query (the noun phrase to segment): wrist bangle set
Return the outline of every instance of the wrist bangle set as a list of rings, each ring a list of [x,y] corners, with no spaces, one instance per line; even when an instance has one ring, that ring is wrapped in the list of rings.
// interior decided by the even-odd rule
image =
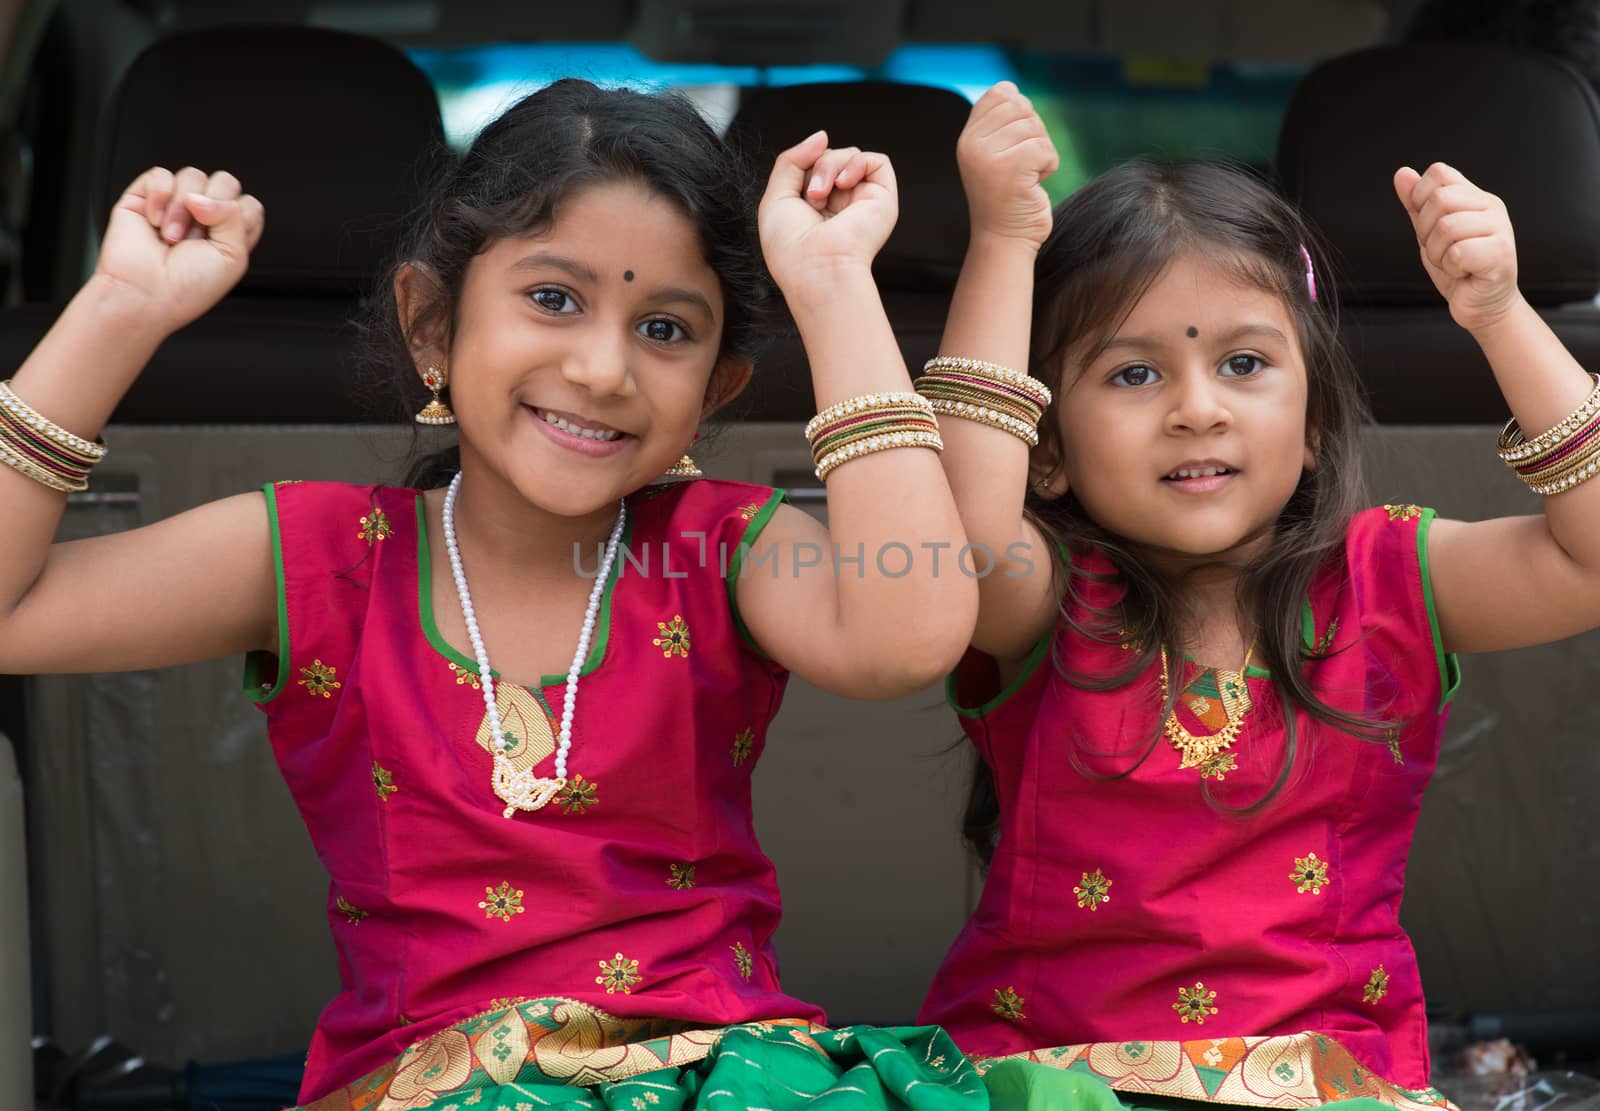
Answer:
[[[1038,443],[1037,426],[1052,398],[1049,389],[1027,374],[978,360],[942,356],[929,360],[913,391],[870,394],[827,407],[807,424],[805,434],[812,451],[816,475],[821,480],[843,463],[875,452],[902,447],[926,447],[942,451],[938,416],[954,416],[1005,430],[1032,446]]]
[[[102,441],[92,443],[63,429],[26,404],[12,389],[10,382],[0,382],[0,463],[53,490],[70,493],[86,490],[89,472],[108,452]]]
[[[1600,474],[1600,375],[1592,375],[1597,385],[1582,405],[1567,418],[1532,440],[1526,440],[1515,417],[1507,422],[1498,439],[1498,455],[1534,492],[1547,496],[1569,490]]]

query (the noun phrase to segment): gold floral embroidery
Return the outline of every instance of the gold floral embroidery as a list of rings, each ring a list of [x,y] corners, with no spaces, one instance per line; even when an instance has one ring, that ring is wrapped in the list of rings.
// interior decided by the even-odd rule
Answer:
[[[1326,655],[1331,648],[1339,627],[1339,619],[1333,618],[1327,628],[1314,646],[1313,654],[1319,656]]]
[[[687,864],[671,863],[669,867],[670,874],[666,882],[668,886],[676,890],[688,890],[695,887],[695,865]]]
[[[1026,1020],[1024,1009],[1026,1000],[1016,992],[1013,985],[1002,989],[994,989],[991,1009],[1004,1020],[1015,1022],[1021,1022]]]
[[[1199,771],[1202,778],[1215,778],[1220,782],[1225,780],[1226,774],[1237,770],[1237,763],[1235,754],[1231,752],[1222,752],[1209,757],[1199,765]]]
[[[521,996],[513,997],[497,997],[490,1000],[489,1006],[492,1010],[497,1011],[509,1009],[522,1003],[527,1001],[527,997]]]
[[[472,670],[449,661],[447,665],[450,671],[454,674],[456,685],[470,684],[474,690],[482,689],[479,675]]]
[[[689,655],[690,645],[689,629],[682,615],[678,614],[673,617],[670,622],[657,622],[660,635],[651,642],[662,650],[664,658],[671,658],[674,654],[685,658]]]
[[[575,774],[555,796],[555,801],[563,808],[563,812],[569,815],[575,814],[582,815],[597,804],[597,784],[587,780],[580,774]]]
[[[1198,1025],[1203,1025],[1207,1016],[1218,1014],[1218,1008],[1213,1005],[1217,992],[1206,990],[1202,982],[1197,982],[1193,989],[1179,988],[1179,1001],[1171,1006],[1179,1015],[1181,1022],[1186,1023],[1193,1021]]]
[[[747,522],[753,520],[755,516],[759,513],[762,507],[759,503],[751,503],[741,507],[738,511],[740,517]]]
[[[300,668],[300,673],[306,677],[298,682],[314,696],[319,694],[325,698],[331,698],[332,691],[341,687],[341,683],[336,680],[337,669],[324,665],[318,657],[310,668]]]
[[[1123,651],[1142,652],[1143,644],[1141,639],[1135,636],[1130,629],[1124,627],[1118,629],[1117,636],[1119,646]]]
[[[736,767],[742,766],[749,757],[753,748],[754,738],[753,729],[745,728],[738,733],[734,739],[731,750],[732,763]]]
[[[1398,766],[1404,766],[1405,760],[1400,747],[1398,731],[1392,729],[1386,732],[1385,742],[1394,763]]]
[[[736,967],[741,977],[748,982],[751,978],[753,970],[753,963],[752,954],[743,946],[742,942],[737,942],[729,948],[733,951]]]
[[[632,987],[642,979],[638,972],[639,961],[626,958],[618,951],[610,962],[603,960],[597,962],[603,974],[595,978],[596,983],[605,987],[607,994],[612,994],[619,990],[625,994],[631,994]]]
[[[359,536],[370,544],[391,537],[393,533],[391,522],[382,510],[375,507],[369,516],[361,516],[360,521],[360,529]]]
[[[1328,862],[1319,860],[1315,852],[1310,852],[1307,856],[1295,858],[1294,868],[1289,877],[1297,886],[1297,892],[1302,893],[1309,891],[1314,894],[1320,894],[1321,888],[1329,883]]]
[[[386,802],[388,797],[396,793],[397,788],[393,781],[392,772],[374,762],[372,766],[372,781],[380,802]]]
[[[1379,1002],[1388,992],[1389,975],[1381,964],[1372,970],[1370,977],[1363,990],[1363,1001],[1370,1004]]]
[[[1096,911],[1101,904],[1109,901],[1109,888],[1114,882],[1105,876],[1101,870],[1098,868],[1092,872],[1083,873],[1080,885],[1073,888],[1078,907]]]
[[[1391,505],[1387,504],[1383,507],[1387,512],[1391,521],[1399,521],[1410,520],[1419,516],[1422,512],[1421,507],[1413,504],[1401,504]]]
[[[486,918],[491,919],[498,918],[505,922],[511,921],[515,915],[524,913],[526,909],[521,902],[524,892],[520,889],[514,889],[508,881],[502,881],[498,888],[485,887],[486,899],[479,902],[478,907],[485,911]]]
[[[356,925],[369,916],[369,912],[361,909],[348,902],[343,896],[337,896],[336,901],[336,906],[346,917],[350,924]]]

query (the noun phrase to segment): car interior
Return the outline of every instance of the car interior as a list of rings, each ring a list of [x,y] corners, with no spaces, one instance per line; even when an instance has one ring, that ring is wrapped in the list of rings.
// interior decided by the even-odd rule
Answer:
[[[109,204],[150,164],[231,169],[267,205],[267,232],[243,281],[214,310],[164,344],[104,433],[114,450],[89,492],[70,497],[63,539],[128,528],[277,479],[400,482],[408,456],[434,442],[365,365],[357,317],[440,158],[498,106],[559,74],[684,88],[764,174],[776,152],[814,130],[890,155],[900,183],[901,221],[874,266],[887,312],[912,372],[935,353],[968,233],[954,146],[973,99],[1002,76],[1036,99],[1064,158],[1056,199],[1123,157],[1230,157],[1272,181],[1307,213],[1329,248],[1341,322],[1375,412],[1367,446],[1370,503],[1418,503],[1463,520],[1537,511],[1537,501],[1494,458],[1493,440],[1508,414],[1484,359],[1428,283],[1389,181],[1396,166],[1448,161],[1506,201],[1516,226],[1522,291],[1585,366],[1600,369],[1600,71],[1503,35],[1418,41],[1407,35],[1421,0],[1060,0],[992,0],[978,8],[951,0],[617,0],[508,6],[472,0],[23,0],[0,7],[0,366],[19,365],[87,274]],[[0,1106],[178,1107],[167,1075],[186,1066],[298,1058],[339,976],[325,920],[326,882],[232,661],[121,675],[0,677],[0,936]],[[1600,988],[1599,632],[1542,648],[1462,660],[1464,678],[1409,861],[1403,920],[1422,965],[1440,1086],[1468,1109],[1471,1087],[1448,1079],[1464,1047],[1505,1037],[1559,1095],[1599,1100]],[[785,916],[777,940],[786,991],[821,1004],[835,1023],[911,1024],[934,969],[974,904],[983,877],[958,836],[970,756],[939,685],[892,703],[846,702],[793,680],[755,777],[757,826],[782,882]],[[698,460],[709,476],[782,486],[802,509],[826,512],[801,428],[814,410],[804,354],[791,328],[778,325],[744,395],[719,420]]]

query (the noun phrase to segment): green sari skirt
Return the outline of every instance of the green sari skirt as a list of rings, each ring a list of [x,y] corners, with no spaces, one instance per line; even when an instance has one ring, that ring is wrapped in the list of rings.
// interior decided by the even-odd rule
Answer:
[[[569,999],[528,1000],[472,1018],[421,1040],[385,1067],[306,1106],[300,1111],[601,1111],[681,1111],[750,1111],[915,1109],[919,1111],[1035,1111],[1046,1108],[1068,1111],[1161,1111],[1222,1105],[1297,1108],[1340,1102],[1353,1111],[1431,1111],[1452,1106],[1437,1092],[1404,1090],[1366,1073],[1335,1041],[1315,1035],[1170,1043],[1134,1042],[1067,1047],[995,1059],[966,1058],[939,1026],[823,1028],[800,1020],[777,1020],[709,1030],[613,1016]]]

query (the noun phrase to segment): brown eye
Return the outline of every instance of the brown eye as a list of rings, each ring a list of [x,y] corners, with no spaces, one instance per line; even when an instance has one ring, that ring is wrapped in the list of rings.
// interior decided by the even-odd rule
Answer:
[[[1136,365],[1121,369],[1112,376],[1110,381],[1115,384],[1132,387],[1144,386],[1155,379],[1155,373],[1151,367],[1140,365]]]
[[[530,295],[531,299],[544,310],[553,313],[566,313],[576,311],[576,305],[572,298],[565,292],[558,289],[544,288],[535,290]]]
[[[639,326],[639,333],[654,342],[668,343],[683,337],[683,329],[675,322],[663,319],[653,319],[645,322]]]
[[[1233,355],[1226,360],[1220,369],[1224,376],[1240,378],[1252,376],[1258,373],[1265,365],[1264,361],[1256,356],[1247,354]]]

